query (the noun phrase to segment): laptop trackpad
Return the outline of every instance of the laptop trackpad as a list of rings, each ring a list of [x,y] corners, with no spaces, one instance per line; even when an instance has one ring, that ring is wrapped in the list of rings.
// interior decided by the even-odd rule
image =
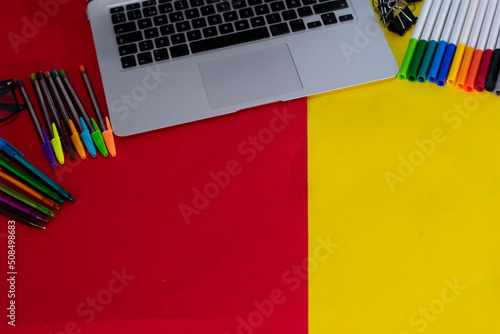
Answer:
[[[232,55],[214,60],[199,63],[201,74],[210,105],[212,109],[248,102],[289,92],[302,89],[302,85],[287,44],[282,44],[275,46]]]

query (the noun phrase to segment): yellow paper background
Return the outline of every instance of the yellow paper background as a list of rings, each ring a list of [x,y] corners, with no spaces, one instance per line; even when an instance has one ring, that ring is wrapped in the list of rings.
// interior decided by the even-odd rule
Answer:
[[[308,98],[309,248],[309,333],[367,334],[380,333],[392,334],[437,333],[441,334],[500,333],[500,98],[490,93],[468,93],[449,86],[441,87],[428,83],[413,83],[393,79],[316,96]],[[403,37],[385,32],[398,64],[402,62],[412,30]],[[391,187],[387,179],[387,172],[402,176]],[[315,252],[326,242],[330,243],[333,252]],[[413,168],[407,166],[398,172],[402,160],[413,164]]]

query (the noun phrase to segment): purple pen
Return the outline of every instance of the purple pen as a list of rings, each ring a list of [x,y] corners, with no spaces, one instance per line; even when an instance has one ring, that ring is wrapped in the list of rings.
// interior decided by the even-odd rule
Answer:
[[[12,201],[5,197],[1,195],[0,196],[0,201],[8,205],[37,219],[44,222],[48,222],[50,220],[44,216],[36,212],[26,208],[23,206]]]

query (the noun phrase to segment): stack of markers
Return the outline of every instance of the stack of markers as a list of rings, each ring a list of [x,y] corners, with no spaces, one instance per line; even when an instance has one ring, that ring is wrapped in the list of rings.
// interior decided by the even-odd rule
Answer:
[[[42,126],[22,80],[17,80],[20,91],[40,140],[44,154],[53,168],[57,167],[57,162],[64,165],[65,159],[64,151],[70,160],[75,160],[75,151],[82,159],[86,159],[86,149],[92,157],[96,157],[96,147],[103,156],[108,157],[108,152],[114,157],[116,153],[111,125],[108,118],[104,119],[85,67],[81,65],[80,72],[97,119],[97,122],[89,116],[64,70],[33,74],[30,77],[45,126]]]
[[[448,84],[469,92],[486,90],[500,97],[500,83],[499,79],[500,63],[500,0],[425,0],[398,75],[398,79],[422,82],[428,81],[441,86]]]
[[[0,182],[0,213],[15,220],[16,221],[36,228],[45,229],[45,227],[41,224],[49,222],[49,218],[54,218],[55,214],[50,210],[60,210],[59,204],[63,204],[65,199],[74,202],[73,198],[68,192],[33,165],[13,146],[0,137]]]

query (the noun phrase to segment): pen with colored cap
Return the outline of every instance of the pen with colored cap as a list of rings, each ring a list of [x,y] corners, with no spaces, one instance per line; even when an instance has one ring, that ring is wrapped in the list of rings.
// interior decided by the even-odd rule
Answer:
[[[56,193],[27,174],[19,169],[15,166],[11,164],[9,160],[2,155],[0,155],[0,166],[7,171],[14,175],[50,198],[61,204],[64,203],[63,199]]]
[[[427,47],[419,70],[417,76],[417,82],[424,82],[426,81],[435,52],[443,31],[446,18],[448,14],[451,4],[451,0],[443,0],[441,7],[439,12]]]
[[[444,52],[442,63],[437,76],[436,83],[439,86],[443,86],[446,84],[450,69],[454,60],[455,54],[461,33],[463,27],[469,10],[470,0],[461,0],[460,8],[452,30],[451,36]]]
[[[57,164],[55,156],[49,139],[45,130],[41,125],[35,111],[26,89],[22,80],[18,78],[17,83],[19,88],[24,102],[26,106],[40,141],[42,145],[42,149],[50,165],[54,168],[56,168]]]
[[[69,129],[71,129],[72,134],[71,139],[77,152],[82,159],[86,159],[84,144],[81,139],[85,137],[83,134],[84,131],[80,123],[80,121],[73,104],[69,96],[66,91],[62,82],[58,75],[56,70],[54,70],[49,74],[54,83],[57,88],[56,91],[56,95],[59,99],[63,98],[73,118],[73,121],[68,114],[68,110],[64,107],[64,103],[62,103],[61,111],[66,122],[67,119]],[[86,148],[90,151],[96,152],[90,139],[91,144],[92,144],[90,148]]]
[[[93,109],[98,121],[99,127],[96,125],[94,118],[91,119],[96,132],[99,132],[99,128],[102,129],[102,136],[105,142],[107,148],[110,154],[114,157],[116,156],[116,150],[114,142],[113,134],[112,129],[108,118],[107,116],[105,121],[96,96],[85,66],[81,65],[80,68],[80,72]]]
[[[489,37],[487,42],[486,49],[476,83],[475,88],[477,91],[481,91],[485,89],[488,91],[492,91],[494,87],[493,87],[492,81],[496,81],[496,76],[495,78],[489,73],[494,72],[496,75],[498,72],[498,68],[500,57],[500,50],[495,50],[495,46],[499,37],[500,31],[500,2],[499,2],[496,9],[495,18],[493,22]],[[495,53],[496,52],[497,56],[495,58]]]
[[[40,179],[59,194],[73,203],[74,201],[73,197],[63,188],[25,159],[22,153],[4,139],[0,138],[0,151],[9,157],[17,162],[17,163]]]
[[[0,167],[0,179],[2,179],[6,181],[20,189],[26,193],[37,199],[45,204],[49,205],[52,209],[59,210],[60,210],[60,206],[49,198],[41,194],[23,183],[7,174],[3,172]]]
[[[462,28],[458,42],[453,60],[448,74],[447,81],[449,85],[455,86],[457,82],[457,79],[464,56],[464,55],[474,22],[478,8],[479,4],[481,0],[471,0],[467,14]]]
[[[37,79],[35,74],[31,74],[30,77],[33,87],[41,112],[50,140],[54,152],[57,159],[60,163],[64,163],[64,155],[62,149],[61,141],[54,124],[53,124],[46,106],[45,100],[41,91],[40,85]]]
[[[406,80],[408,71],[413,59],[416,48],[421,36],[423,28],[427,19],[432,3],[432,1],[426,0],[423,4],[417,21],[415,26],[407,49],[404,57],[403,62],[397,76],[401,80]]]
[[[429,82],[433,83],[436,81],[439,69],[440,69],[441,65],[447,45],[453,29],[461,2],[456,0],[452,2],[452,3],[448,13],[444,27],[437,46],[427,78]]]
[[[31,216],[27,215],[20,211],[2,202],[0,202],[0,213],[18,222],[28,226],[35,227],[41,229],[46,229],[44,226],[32,220]]]
[[[48,218],[47,218],[41,214],[38,213],[10,200],[10,199],[1,194],[0,195],[0,202],[1,202],[18,210],[39,220],[44,222],[48,222]]]
[[[483,57],[484,52],[486,45],[493,21],[498,1],[499,0],[489,0],[489,1],[481,28],[481,31],[478,38],[473,54],[468,73],[466,77],[465,84],[463,88],[468,92],[473,92],[479,70]]]
[[[47,216],[54,218],[55,216],[56,215],[45,207],[37,203],[23,195],[19,193],[7,186],[1,183],[0,184],[0,192],[10,196],[11,197],[16,200],[25,205],[34,209]]]
[[[93,131],[92,123],[90,119],[88,114],[83,106],[71,83],[64,70],[60,70],[59,74],[68,92],[74,103],[76,108],[79,113],[82,126],[87,131],[92,131],[91,135],[93,141],[100,152],[105,156],[108,154],[106,148],[101,132]]]
[[[66,129],[61,123],[54,101],[48,89],[46,79],[41,71],[36,75],[40,85],[42,93],[44,96],[47,103],[48,109],[52,117],[53,122],[53,126],[55,126],[57,132],[60,134],[62,145],[70,160],[75,160],[74,152],[70,142],[68,133]]]

